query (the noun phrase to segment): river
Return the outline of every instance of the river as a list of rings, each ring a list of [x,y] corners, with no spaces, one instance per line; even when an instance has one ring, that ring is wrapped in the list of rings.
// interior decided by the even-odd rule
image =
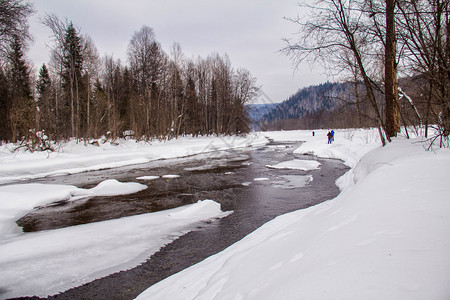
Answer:
[[[208,257],[217,253],[241,239],[265,223],[282,214],[305,208],[333,198],[340,192],[334,181],[348,170],[340,161],[293,154],[300,143],[271,143],[263,147],[237,150],[220,151],[183,158],[158,161],[145,164],[78,174],[39,179],[32,182],[70,184],[85,188],[91,187],[106,179],[116,179],[123,182],[135,181],[138,176],[160,176],[157,180],[139,181],[150,186],[146,190],[131,195],[111,197],[95,197],[79,202],[64,202],[35,210],[17,221],[24,231],[39,231],[71,226],[167,209],[193,203],[199,200],[210,199],[220,203],[223,211],[234,211],[223,219],[199,223],[196,229],[172,242],[150,257],[147,262],[130,270],[119,272],[50,297],[48,299],[132,299],[151,285]],[[266,166],[294,159],[315,160],[321,162],[321,168],[311,171],[271,169]]]

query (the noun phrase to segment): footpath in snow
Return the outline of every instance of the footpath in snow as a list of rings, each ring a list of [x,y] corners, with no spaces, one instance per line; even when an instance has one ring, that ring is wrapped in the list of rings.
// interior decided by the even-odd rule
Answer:
[[[311,136],[311,132],[299,131],[264,133],[273,139],[282,141],[297,140],[307,141],[296,152],[344,160],[352,169],[337,181],[342,191],[338,197],[310,208],[280,216],[225,250],[151,287],[136,299],[409,299],[450,299],[450,184],[450,150],[425,151],[420,139],[407,140],[399,138],[383,148],[379,146],[376,131],[356,130],[336,131],[336,142],[330,146],[326,144],[326,132],[317,130],[315,138]]]

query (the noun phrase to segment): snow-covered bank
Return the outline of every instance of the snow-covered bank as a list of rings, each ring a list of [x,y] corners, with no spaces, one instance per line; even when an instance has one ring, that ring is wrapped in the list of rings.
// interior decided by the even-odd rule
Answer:
[[[137,299],[443,299],[450,299],[450,203],[450,151],[446,148],[427,153],[419,140],[397,140],[382,149],[373,131],[358,131],[337,131],[335,143],[327,146],[325,132],[317,131],[313,138],[311,132],[281,132],[264,134],[274,139],[307,141],[296,152],[313,154],[318,156],[343,159],[352,169],[339,181],[342,192],[337,198],[307,209],[280,216],[225,250],[149,288]]]
[[[212,137],[180,137],[179,139],[166,141],[138,142],[134,140],[120,140],[115,143],[106,142],[97,146],[81,143],[71,142],[62,144],[57,152],[13,152],[15,145],[10,144],[0,145],[0,183],[6,183],[23,179],[29,179],[66,174],[80,173],[80,172],[110,168],[143,163],[155,160],[182,157],[203,153],[209,153],[221,150],[241,148],[266,144],[267,140],[262,134],[250,134],[245,137],[228,136]]]
[[[12,236],[22,233],[22,230],[16,225],[15,221],[36,207],[45,205],[60,201],[74,201],[85,198],[97,196],[110,196],[132,194],[147,188],[147,186],[142,184],[133,182],[123,183],[111,178],[102,182],[90,189],[84,189],[69,185],[41,184],[17,184],[0,186],[0,243]]]
[[[229,214],[221,211],[220,204],[211,200],[204,200],[197,203],[165,211],[139,215],[59,229],[18,235],[1,241],[0,248],[0,298],[37,295],[42,297],[55,294],[116,272],[137,266],[162,247],[189,231],[198,221],[224,217]]]

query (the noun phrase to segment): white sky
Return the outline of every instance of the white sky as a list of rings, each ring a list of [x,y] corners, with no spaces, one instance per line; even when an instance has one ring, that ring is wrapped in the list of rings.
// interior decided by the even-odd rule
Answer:
[[[207,0],[40,0],[34,0],[35,14],[30,21],[31,31],[35,41],[28,54],[36,69],[49,60],[49,49],[44,45],[49,43],[51,32],[37,21],[47,13],[54,13],[64,21],[65,17],[84,33],[92,38],[101,56],[107,54],[121,59],[123,63],[127,63],[126,51],[133,33],[145,25],[154,29],[157,39],[167,53],[174,42],[178,42],[182,47],[184,53],[187,57],[206,56],[215,52],[221,54],[228,53],[234,68],[247,68],[257,80],[258,84],[267,97],[259,102],[280,102],[296,92],[300,88],[328,80],[319,65],[311,66],[306,64],[294,73],[291,61],[277,51],[285,46],[281,38],[290,37],[298,28],[283,17],[293,17],[300,13],[296,0],[229,0],[225,1]]]

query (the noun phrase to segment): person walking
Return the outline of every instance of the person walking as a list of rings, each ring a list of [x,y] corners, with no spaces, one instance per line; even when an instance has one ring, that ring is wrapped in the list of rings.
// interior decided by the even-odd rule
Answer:
[[[330,131],[329,131],[327,135],[328,139],[328,144],[331,144],[332,142],[333,136]]]

